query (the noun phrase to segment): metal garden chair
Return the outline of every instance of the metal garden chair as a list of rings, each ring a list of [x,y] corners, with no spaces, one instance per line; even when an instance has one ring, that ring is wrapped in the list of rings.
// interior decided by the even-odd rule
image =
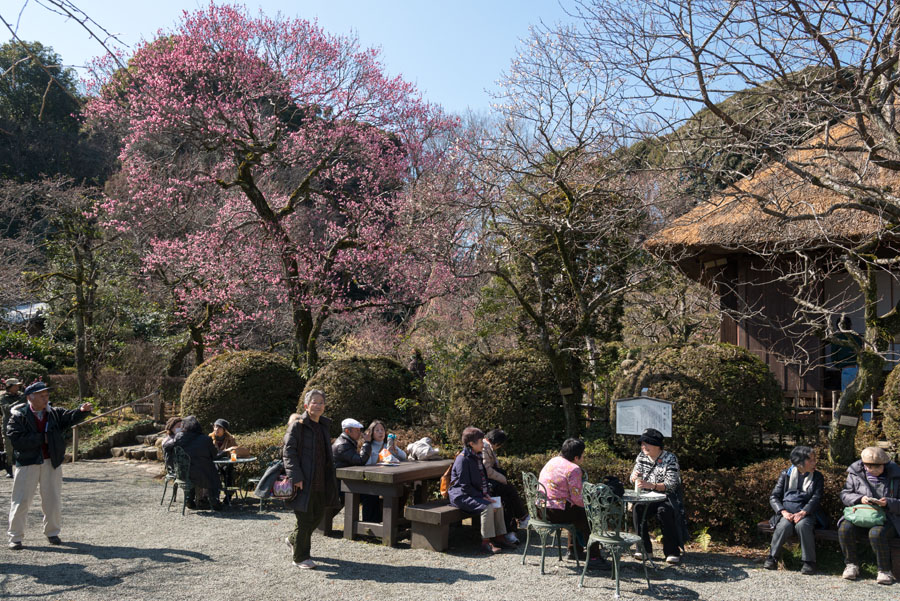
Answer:
[[[163,477],[164,483],[164,488],[161,499],[160,504],[161,506],[165,499],[168,485],[170,481],[173,482],[173,500],[177,487],[175,483],[176,478],[173,465],[167,464],[165,467],[165,473]]]
[[[621,554],[634,546],[641,553],[645,576],[649,591],[653,590],[648,577],[646,553],[640,535],[624,532],[625,520],[625,503],[607,485],[585,483],[582,492],[586,513],[592,530],[587,543],[588,550],[595,542],[609,551],[613,561],[613,572],[615,579],[615,599],[620,597],[620,584],[619,561]],[[579,582],[579,587],[583,587],[584,578],[587,568],[587,561]]]
[[[182,516],[185,513],[187,501],[189,496],[194,489],[194,485],[190,479],[190,456],[180,447],[174,447],[174,471],[175,477],[173,485],[173,492],[167,510],[169,510],[175,499],[179,485],[181,486],[183,494]]]
[[[568,536],[574,538],[575,528],[574,524],[570,523],[559,524],[550,522],[547,516],[547,505],[548,495],[545,487],[532,472],[522,472],[522,478],[529,518],[527,529],[526,543],[521,562],[524,566],[533,530],[541,539],[541,574],[545,574],[545,556],[547,544],[547,538],[552,535],[551,544],[555,541],[558,551],[559,560],[562,561],[561,537],[561,530],[568,530]],[[581,566],[576,549],[576,567]]]
[[[248,482],[253,489],[255,489],[262,477],[270,466],[277,461],[281,459],[282,453],[282,447],[278,446],[270,446],[263,451],[259,456],[258,462],[262,469],[259,477],[249,479]],[[277,499],[259,497],[259,511],[262,512],[265,501],[277,501]]]

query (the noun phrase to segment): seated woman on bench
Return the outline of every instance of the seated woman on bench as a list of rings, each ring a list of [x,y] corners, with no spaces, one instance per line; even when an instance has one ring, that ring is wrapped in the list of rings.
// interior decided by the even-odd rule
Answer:
[[[808,446],[797,446],[790,454],[791,467],[782,471],[770,498],[770,504],[775,513],[770,520],[770,524],[774,529],[770,551],[764,565],[765,569],[773,570],[777,568],[777,563],[783,544],[791,537],[795,535],[800,539],[802,556],[801,574],[812,575],[816,570],[816,555],[814,535],[813,531],[817,524],[823,527],[827,526],[827,518],[821,510],[820,505],[824,489],[824,477],[816,468],[817,461],[816,452]]]

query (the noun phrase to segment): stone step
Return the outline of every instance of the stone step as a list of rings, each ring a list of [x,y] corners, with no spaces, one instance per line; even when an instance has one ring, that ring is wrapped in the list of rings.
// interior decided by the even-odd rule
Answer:
[[[157,461],[162,459],[161,449],[155,446],[137,445],[123,447],[113,447],[110,451],[112,457],[119,457],[140,460],[144,459]]]

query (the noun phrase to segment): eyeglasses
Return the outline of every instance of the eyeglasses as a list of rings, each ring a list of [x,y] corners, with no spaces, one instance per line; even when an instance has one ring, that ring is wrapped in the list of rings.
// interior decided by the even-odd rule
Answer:
[[[866,463],[862,464],[867,468],[870,469],[883,468],[884,464],[878,463]]]

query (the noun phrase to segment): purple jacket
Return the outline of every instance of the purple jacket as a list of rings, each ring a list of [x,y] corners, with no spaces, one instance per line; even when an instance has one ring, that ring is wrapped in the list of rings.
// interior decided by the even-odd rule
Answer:
[[[451,485],[449,491],[450,504],[468,513],[481,513],[490,503],[484,499],[484,492],[487,482],[487,478],[481,458],[467,445],[463,453],[457,456],[451,470]]]

